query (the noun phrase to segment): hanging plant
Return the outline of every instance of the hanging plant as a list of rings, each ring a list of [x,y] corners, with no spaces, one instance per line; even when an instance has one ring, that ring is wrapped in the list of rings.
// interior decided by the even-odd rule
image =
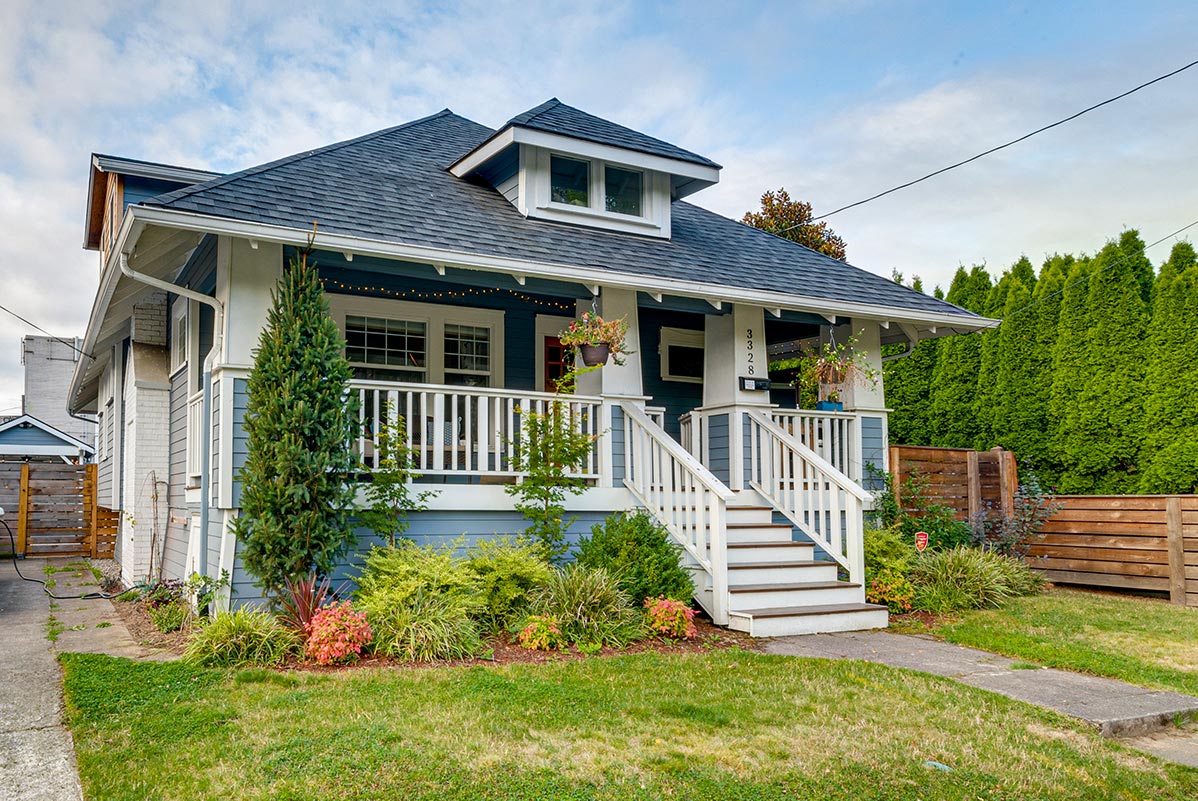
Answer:
[[[629,353],[625,344],[628,328],[626,317],[613,320],[605,320],[597,314],[585,311],[581,317],[571,322],[570,326],[559,334],[559,340],[564,346],[578,350],[585,365],[592,367],[606,364],[611,357],[615,364],[623,364],[622,355]]]
[[[837,343],[833,340],[826,342],[817,350],[808,350],[799,357],[771,365],[771,369],[785,369],[793,371],[794,378],[791,383],[796,389],[796,403],[801,406],[814,401],[838,404],[845,389],[850,386],[876,386],[880,372],[870,365],[867,353],[857,348],[858,338],[854,336],[844,343]]]

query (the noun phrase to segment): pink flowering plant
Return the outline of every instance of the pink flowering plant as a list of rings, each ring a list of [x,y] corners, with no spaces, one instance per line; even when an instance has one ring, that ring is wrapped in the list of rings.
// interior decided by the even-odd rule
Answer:
[[[371,643],[373,635],[364,612],[355,612],[349,600],[321,607],[304,627],[306,638],[305,652],[308,658],[322,665],[352,662],[358,659],[364,647]]]
[[[684,602],[663,597],[645,599],[646,617],[649,628],[658,635],[674,639],[692,639],[698,636],[694,620],[696,611]]]
[[[560,629],[554,617],[541,615],[533,615],[528,618],[524,627],[517,635],[517,641],[522,647],[532,650],[550,651],[564,649],[567,643],[567,639]]]
[[[568,327],[559,334],[559,340],[565,347],[578,348],[584,345],[607,345],[614,362],[623,365],[622,354],[628,353],[625,341],[629,326],[626,318],[605,321],[600,315],[585,311],[578,319],[572,321]]]

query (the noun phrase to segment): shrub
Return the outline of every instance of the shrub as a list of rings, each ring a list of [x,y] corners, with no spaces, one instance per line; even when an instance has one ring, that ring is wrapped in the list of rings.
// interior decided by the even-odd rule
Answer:
[[[570,643],[596,643],[621,647],[643,635],[642,617],[631,604],[629,597],[614,576],[601,568],[590,568],[576,563],[563,568],[554,570],[544,584],[532,594],[530,607],[533,613],[554,618]]]
[[[915,560],[911,572],[911,581],[915,588],[915,608],[937,613],[948,613],[970,609],[997,608],[1010,598],[1038,591],[1043,584],[1042,580],[1020,561],[991,552],[961,546],[947,551],[925,553]]]
[[[979,511],[973,522],[973,535],[975,544],[1001,554],[1022,558],[1026,556],[1034,544],[1042,540],[1045,536],[1042,532],[1043,524],[1061,508],[1054,498],[1043,490],[1038,478],[1030,468],[1024,467],[1021,482],[1013,500],[1013,511],[1010,515],[1004,510],[985,509]]]
[[[644,603],[648,628],[659,635],[676,639],[691,639],[697,637],[697,631],[694,621],[696,611],[681,601],[661,597],[653,599],[646,599]]]
[[[863,547],[866,577],[876,577],[885,572],[893,572],[901,575],[907,572],[915,553],[913,543],[907,541],[899,528],[895,526],[884,528],[871,528],[865,530]]]
[[[517,635],[517,640],[520,645],[528,649],[549,651],[563,649],[568,642],[553,617],[534,615],[527,619],[525,626]]]
[[[871,576],[866,592],[866,599],[869,603],[882,604],[886,605],[891,613],[902,614],[912,610],[915,596],[915,590],[911,583],[903,573],[891,568],[885,568]]]
[[[233,612],[220,612],[194,630],[186,647],[185,658],[194,663],[206,666],[279,665],[300,652],[301,640],[297,633],[281,624],[271,613],[255,610],[240,609]]]
[[[174,604],[180,602],[183,597],[184,584],[181,580],[167,579],[150,583],[141,588],[141,597],[149,609],[154,609],[160,606]]]
[[[282,623],[299,632],[304,632],[317,612],[326,604],[330,594],[330,582],[328,577],[321,579],[314,573],[310,573],[305,576],[286,579],[277,598],[280,619]]]
[[[305,646],[305,655],[322,665],[356,661],[363,648],[371,642],[372,634],[365,612],[355,612],[349,601],[324,606],[317,611],[305,628],[307,639]]]
[[[230,585],[230,578],[228,570],[222,570],[219,579],[193,572],[184,586],[187,595],[195,599],[196,607],[200,616],[207,617],[215,601],[220,590]]]
[[[616,576],[622,589],[627,593],[632,604],[639,606],[648,598],[662,597],[689,602],[695,592],[690,573],[680,563],[680,547],[674,544],[668,532],[644,510],[628,513],[614,514],[592,528],[591,535],[581,538],[577,562],[586,567],[606,570]]]
[[[904,541],[913,544],[916,532],[923,531],[928,533],[928,550],[945,550],[969,543],[973,536],[972,527],[967,523],[956,519],[954,511],[950,508],[933,502],[927,494],[928,481],[926,477],[913,470],[901,488],[902,509],[897,502],[894,495],[893,478],[889,473],[880,473],[884,488],[877,494],[875,505],[881,524],[887,528],[897,528],[902,534]]]
[[[419,592],[441,596],[454,596],[473,613],[480,604],[478,597],[478,578],[455,554],[457,543],[440,548],[429,546],[422,547],[406,542],[394,547],[373,547],[366,558],[364,570],[358,581],[357,597],[363,601],[375,594],[386,594],[389,598],[400,601]]]
[[[181,599],[168,603],[161,603],[156,606],[147,606],[147,613],[153,623],[161,632],[166,633],[177,631],[184,627],[191,615],[189,607]]]
[[[411,661],[429,661],[473,658],[481,650],[481,641],[477,625],[470,615],[478,608],[456,594],[439,594],[423,589],[410,592],[401,587],[391,591],[377,591],[359,597],[359,606],[365,613],[374,634],[374,652]]]
[[[496,632],[508,629],[522,616],[528,605],[529,593],[549,579],[550,569],[540,545],[529,541],[495,540],[482,540],[467,553],[466,566],[476,578],[476,590],[480,604],[476,618],[485,631]]]

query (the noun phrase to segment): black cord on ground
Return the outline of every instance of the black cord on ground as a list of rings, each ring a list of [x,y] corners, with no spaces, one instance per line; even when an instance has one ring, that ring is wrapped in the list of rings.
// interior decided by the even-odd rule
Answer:
[[[57,600],[104,599],[110,600],[118,596],[112,594],[108,594],[101,591],[92,592],[79,595],[57,595],[53,593],[43,580],[24,576],[19,569],[19,563],[14,535],[8,523],[0,516],[0,524],[4,525],[10,542],[11,554],[15,570],[19,578],[28,582],[41,584],[43,591],[51,598]]]

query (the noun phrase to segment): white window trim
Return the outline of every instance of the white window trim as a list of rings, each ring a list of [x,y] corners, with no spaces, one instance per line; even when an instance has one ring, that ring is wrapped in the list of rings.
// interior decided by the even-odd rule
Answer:
[[[652,179],[645,169],[622,163],[580,156],[566,152],[546,150],[545,172],[548,183],[547,200],[542,208],[633,224],[640,224],[649,227],[659,227],[652,219],[650,183]],[[572,161],[588,163],[589,167],[588,206],[580,206],[552,201],[552,160],[554,156]],[[632,215],[606,211],[606,166],[641,173],[641,215]]]
[[[192,367],[197,361],[195,350],[198,346],[197,324],[198,320],[194,302],[186,298],[178,297],[171,307],[170,377],[174,378],[182,369]],[[177,345],[181,330],[184,339],[183,358],[180,361]],[[192,389],[191,373],[189,369],[187,388],[189,394]]]
[[[534,325],[535,367],[534,388],[538,390],[543,389],[545,372],[545,339],[549,337],[557,337],[564,331],[575,318],[570,316],[564,316],[537,314]]]
[[[504,388],[504,310],[499,310],[426,303],[341,294],[327,294],[331,314],[344,336],[347,316],[362,316],[423,322],[426,326],[426,363],[423,383],[445,384],[445,324],[457,324],[490,329],[490,366],[488,386],[494,388]],[[386,366],[350,363],[356,366],[385,369]]]
[[[675,345],[679,346],[705,348],[705,331],[662,326],[660,333],[659,347],[660,361],[660,371],[662,380],[667,381],[687,383],[703,383],[704,379],[700,377],[682,376],[672,375],[669,362],[669,347]]]

